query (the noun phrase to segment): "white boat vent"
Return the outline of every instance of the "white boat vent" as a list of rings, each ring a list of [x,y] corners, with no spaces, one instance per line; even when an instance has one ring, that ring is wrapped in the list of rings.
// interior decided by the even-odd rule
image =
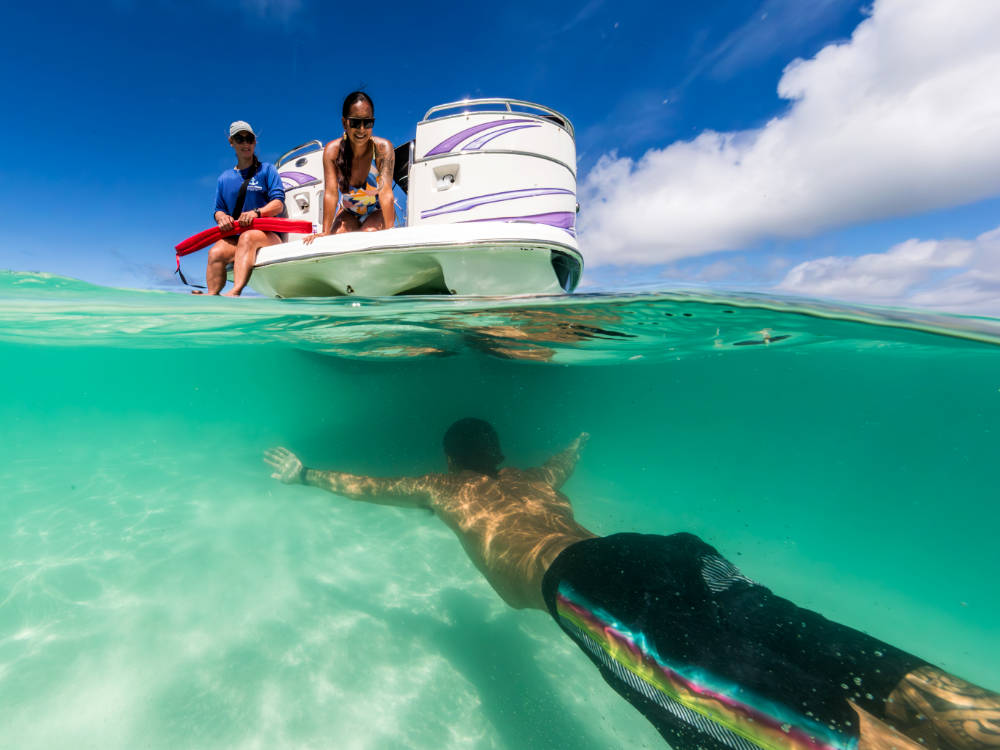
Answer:
[[[433,172],[435,179],[437,191],[442,191],[450,189],[458,183],[459,165],[455,164],[439,166],[434,167]]]

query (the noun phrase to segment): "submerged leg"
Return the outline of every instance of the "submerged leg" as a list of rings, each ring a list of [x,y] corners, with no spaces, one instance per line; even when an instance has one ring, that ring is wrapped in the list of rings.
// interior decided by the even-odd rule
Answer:
[[[552,564],[542,585],[546,603],[557,622],[598,665],[605,679],[648,718],[675,749],[750,750],[756,747],[802,750],[887,750],[931,746],[897,717],[901,707],[913,712],[931,710],[914,698],[913,691],[928,691],[928,675],[936,676],[935,687],[940,687],[940,672],[922,660],[874,638],[799,607],[746,578],[713,548],[689,533],[669,536],[621,534],[573,544]],[[935,750],[991,750],[998,746],[987,743],[995,731],[987,691],[974,694],[984,700],[974,726],[964,714],[962,743],[933,746]],[[942,704],[935,704],[944,724],[954,727],[957,717]],[[951,693],[972,695],[960,680],[955,682]]]
[[[936,750],[994,750],[1000,747],[1000,695],[972,684],[932,666],[924,666],[906,675],[890,696],[885,718],[896,728],[929,748]]]
[[[852,707],[858,716],[859,726],[859,733],[858,750],[925,750],[922,746],[897,730],[885,722],[880,720],[852,702]]]

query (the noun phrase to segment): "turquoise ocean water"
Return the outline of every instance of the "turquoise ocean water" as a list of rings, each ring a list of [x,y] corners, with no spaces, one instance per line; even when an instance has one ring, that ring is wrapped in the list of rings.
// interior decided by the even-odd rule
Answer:
[[[110,289],[45,275],[6,272],[0,276],[0,746],[14,748],[558,748],[663,747],[662,740],[541,612],[508,610],[474,569],[449,531],[429,513],[351,502],[317,489],[279,485],[260,459],[264,448],[285,444],[312,466],[387,476],[443,470],[440,435],[457,417],[480,416],[495,423],[511,465],[537,465],[584,430],[593,436],[566,490],[582,523],[597,533],[692,531],[719,548],[749,575],[799,603],[900,646],[971,680],[1000,690],[997,463],[1000,452],[1000,321],[838,307],[747,295],[669,293],[490,300],[448,299],[228,300]]]

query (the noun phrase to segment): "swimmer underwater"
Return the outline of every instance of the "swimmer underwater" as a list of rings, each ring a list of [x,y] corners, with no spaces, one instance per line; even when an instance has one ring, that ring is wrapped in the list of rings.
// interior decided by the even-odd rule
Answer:
[[[1000,696],[947,673],[921,659],[786,600],[743,575],[711,546],[687,532],[667,536],[625,533],[600,538],[575,522],[569,499],[559,491],[574,470],[588,436],[584,433],[538,468],[499,468],[504,459],[496,431],[485,421],[468,417],[453,424],[443,438],[448,471],[416,477],[379,478],[306,468],[290,450],[278,447],[264,453],[276,480],[319,487],[353,500],[431,510],[456,533],[469,557],[508,606],[546,610],[597,666],[607,683],[640,710],[675,750],[774,750],[879,749],[986,750],[1000,748]]]

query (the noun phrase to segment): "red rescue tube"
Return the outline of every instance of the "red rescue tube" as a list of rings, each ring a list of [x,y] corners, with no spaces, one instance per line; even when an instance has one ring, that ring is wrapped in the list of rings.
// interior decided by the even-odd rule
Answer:
[[[231,229],[224,232],[217,226],[203,231],[184,240],[175,246],[178,263],[180,257],[190,254],[213,244],[221,238],[236,235],[251,228],[265,231],[284,232],[302,234],[312,233],[312,223],[308,221],[274,217],[260,217],[252,220],[250,226],[245,227],[237,223]]]

